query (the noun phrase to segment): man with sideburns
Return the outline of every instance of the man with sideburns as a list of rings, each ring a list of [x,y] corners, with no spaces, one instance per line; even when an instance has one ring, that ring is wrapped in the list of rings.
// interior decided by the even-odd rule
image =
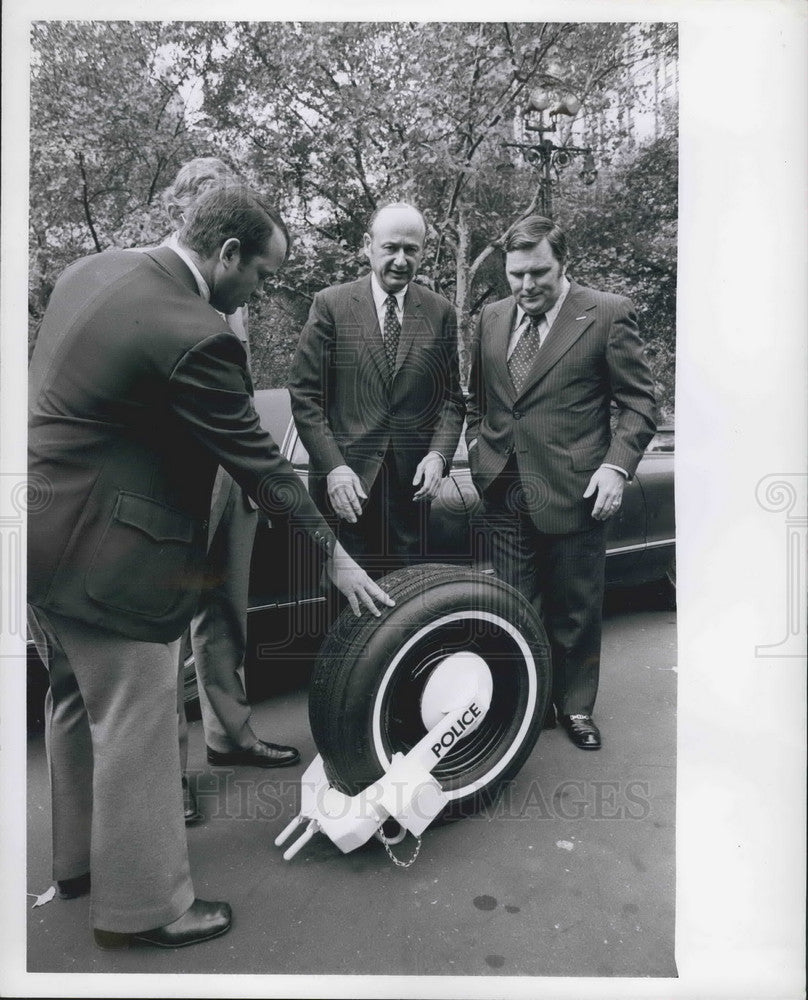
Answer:
[[[257,195],[243,187],[230,187],[207,194],[192,207],[175,247],[164,246],[138,253],[114,250],[85,257],[66,269],[54,288],[31,360],[29,395],[29,459],[31,475],[50,484],[49,502],[28,513],[28,592],[30,629],[49,671],[46,734],[53,817],[53,871],[63,899],[91,892],[91,920],[97,944],[116,948],[135,940],[168,949],[193,944],[224,934],[232,923],[229,904],[196,899],[189,868],[180,776],[177,705],[177,642],[195,611],[203,578],[212,484],[219,465],[273,518],[300,523],[326,555],[326,571],[356,613],[392,602],[343,549],[307,495],[299,478],[261,425],[253,405],[244,348],[222,318],[238,310],[262,282],[282,265],[290,245],[284,223]]]
[[[625,483],[630,480],[655,429],[653,380],[643,354],[634,308],[627,298],[578,285],[567,277],[568,241],[558,226],[542,216],[530,216],[515,223],[504,237],[505,269],[512,295],[482,308],[473,345],[469,390],[467,439],[471,474],[484,503],[480,524],[497,574],[515,587],[541,612],[551,648],[553,673],[552,702],[544,725],[555,726],[556,712],[576,747],[598,751],[602,737],[592,717],[599,681],[606,522],[619,511]]]

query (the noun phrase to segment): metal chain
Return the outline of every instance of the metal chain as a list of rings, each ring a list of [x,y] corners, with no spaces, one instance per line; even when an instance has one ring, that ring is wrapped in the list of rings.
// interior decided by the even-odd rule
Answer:
[[[403,861],[396,857],[391,848],[390,843],[384,834],[380,827],[376,832],[376,836],[382,843],[387,854],[396,867],[407,868],[411,866],[417,858],[420,851],[422,840],[420,836],[415,836],[416,844],[414,852],[409,860]]]

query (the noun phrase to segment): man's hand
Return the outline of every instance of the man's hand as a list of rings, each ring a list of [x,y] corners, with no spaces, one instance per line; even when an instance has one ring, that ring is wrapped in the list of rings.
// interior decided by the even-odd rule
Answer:
[[[332,508],[339,517],[351,523],[355,523],[362,512],[361,499],[368,499],[359,478],[348,465],[343,465],[335,468],[327,474],[327,492]]]
[[[429,500],[434,499],[437,495],[441,481],[443,477],[444,461],[440,453],[434,451],[428,453],[421,461],[417,467],[412,483],[415,487],[422,484],[413,497],[413,501]]]
[[[368,575],[348,554],[340,543],[336,543],[333,553],[326,562],[326,570],[330,580],[347,599],[355,615],[359,617],[362,613],[360,602],[377,618],[381,613],[373,599],[386,606],[394,606],[395,602]]]
[[[602,466],[592,475],[583,497],[587,498],[597,493],[591,517],[604,522],[619,512],[622,501],[622,496],[625,483],[625,477],[615,469]]]

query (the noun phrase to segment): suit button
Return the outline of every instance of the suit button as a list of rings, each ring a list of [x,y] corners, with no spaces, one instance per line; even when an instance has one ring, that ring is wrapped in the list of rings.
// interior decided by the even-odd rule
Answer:
[[[378,457],[383,457],[384,453],[382,450],[377,450],[377,452],[376,453]]]
[[[521,419],[522,413],[521,415],[521,411],[515,410],[513,412],[513,417],[516,421],[517,420]]]

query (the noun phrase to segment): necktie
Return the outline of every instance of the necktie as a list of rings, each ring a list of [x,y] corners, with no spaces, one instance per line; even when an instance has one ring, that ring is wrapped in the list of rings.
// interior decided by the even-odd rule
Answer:
[[[388,365],[388,377],[392,380],[395,368],[395,364],[401,327],[396,312],[396,298],[392,294],[387,297],[383,335],[385,351]]]
[[[520,391],[528,374],[540,345],[539,327],[543,314],[529,317],[529,324],[520,337],[508,361],[508,367],[515,389]]]

